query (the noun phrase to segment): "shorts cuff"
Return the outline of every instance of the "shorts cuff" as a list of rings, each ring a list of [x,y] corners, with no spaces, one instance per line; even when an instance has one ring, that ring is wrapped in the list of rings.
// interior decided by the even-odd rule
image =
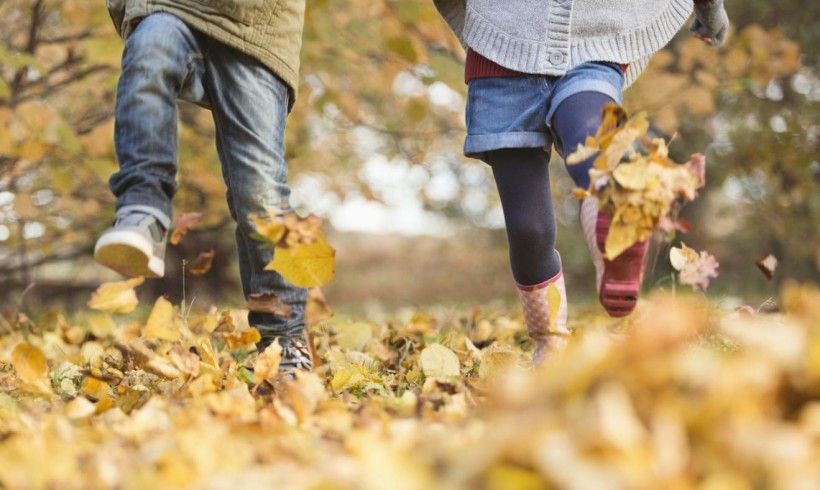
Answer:
[[[584,92],[597,92],[608,96],[620,105],[623,105],[623,98],[622,91],[611,83],[603,80],[595,79],[583,79],[559,88],[553,99],[546,117],[546,124],[551,127],[554,113],[564,100],[576,94]]]
[[[465,156],[485,160],[484,153],[490,151],[507,148],[542,148],[549,149],[551,142],[547,134],[539,132],[512,132],[510,133],[502,133],[475,135],[468,135],[465,141],[464,148],[464,152]]]

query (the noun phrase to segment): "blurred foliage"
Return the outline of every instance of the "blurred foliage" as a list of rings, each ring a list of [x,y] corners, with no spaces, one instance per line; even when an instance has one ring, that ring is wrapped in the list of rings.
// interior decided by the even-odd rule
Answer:
[[[726,45],[714,50],[681,32],[668,49],[658,54],[643,77],[627,93],[628,112],[646,111],[655,132],[671,138],[671,158],[685,162],[696,150],[706,153],[708,182],[703,198],[683,211],[695,230],[686,242],[713,252],[723,265],[722,279],[766,286],[747,280],[757,259],[771,252],[783,262],[777,277],[819,278],[820,260],[817,249],[820,211],[819,117],[820,84],[817,74],[817,29],[805,21],[819,8],[814,2],[726,2],[735,30]],[[358,198],[393,203],[396,191],[365,174],[366,163],[376,157],[407,172],[408,189],[433,210],[455,220],[484,224],[498,203],[484,167],[461,156],[464,96],[462,49],[429,2],[373,0],[314,0],[308,2],[302,59],[302,91],[289,122],[287,155],[295,176],[310,176],[314,185],[298,204],[307,211],[320,195],[337,196],[332,204]],[[95,237],[107,226],[113,213],[113,198],[107,189],[107,179],[116,168],[112,139],[112,114],[121,48],[102,1],[6,0],[0,6],[0,287],[21,289],[42,278],[38,271],[51,262],[71,263],[88,257]],[[224,201],[224,186],[212,143],[213,125],[209,112],[182,103],[178,211],[203,213],[190,239],[171,249],[168,288],[180,291],[178,264],[214,248],[213,267],[204,280],[213,284],[236,284],[231,224]],[[554,181],[562,222],[575,225],[566,182]],[[431,183],[441,176],[455,181],[458,187],[451,198],[436,194]],[[571,263],[572,250],[566,250],[572,266],[589,267],[587,260]],[[80,273],[70,272],[69,283]]]
[[[140,309],[134,290],[139,280],[101,285],[85,309],[75,315],[0,318],[0,486],[11,489],[270,488],[309,489],[518,489],[541,488],[594,489],[660,488],[695,489],[820,488],[820,292],[815,285],[788,284],[776,300],[781,312],[759,314],[749,305],[739,312],[715,309],[708,298],[656,293],[625,321],[596,316],[572,318],[569,348],[540,370],[529,367],[532,348],[521,315],[478,307],[466,315],[443,311],[415,311],[381,324],[364,319],[335,318],[311,325],[316,367],[289,380],[280,376],[281,347],[255,352],[259,333],[242,321],[246,312],[226,308],[191,312],[162,298]]]

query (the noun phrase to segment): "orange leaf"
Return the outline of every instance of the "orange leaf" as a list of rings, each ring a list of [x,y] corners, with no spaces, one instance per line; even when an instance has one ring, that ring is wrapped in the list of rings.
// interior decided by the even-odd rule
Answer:
[[[178,217],[175,222],[173,232],[169,240],[172,245],[177,245],[183,236],[186,235],[192,226],[199,222],[202,217],[202,213],[185,213]]]
[[[203,275],[211,269],[214,257],[215,257],[215,249],[210,249],[212,250],[200,252],[196,259],[192,263],[189,269],[193,275]]]

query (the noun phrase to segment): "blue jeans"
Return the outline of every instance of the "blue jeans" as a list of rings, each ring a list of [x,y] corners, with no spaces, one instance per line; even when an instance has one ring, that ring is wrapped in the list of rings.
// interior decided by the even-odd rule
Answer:
[[[274,250],[262,247],[249,236],[255,231],[248,215],[267,216],[270,211],[280,215],[290,210],[286,163],[284,157],[284,135],[289,97],[287,86],[257,60],[191,29],[174,15],[157,13],[143,18],[125,42],[115,110],[115,144],[120,170],[110,178],[110,188],[117,198],[118,213],[127,207],[138,207],[155,215],[162,222],[169,222],[172,212],[172,199],[176,190],[177,152],[177,98],[211,109],[216,127],[216,146],[227,190],[226,196],[231,215],[236,222],[236,237],[242,286],[245,295],[271,293],[291,307],[290,317],[258,312],[249,313],[249,323],[259,329],[265,346],[278,336],[287,337],[301,334],[304,329],[304,311],[307,294],[305,289],[295,287],[276,272],[263,270],[273,257]]]

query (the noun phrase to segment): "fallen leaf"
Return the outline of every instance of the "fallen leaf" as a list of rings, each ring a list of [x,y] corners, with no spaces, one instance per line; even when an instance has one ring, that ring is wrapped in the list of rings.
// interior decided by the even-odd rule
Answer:
[[[40,349],[25,342],[17,345],[12,352],[11,357],[12,364],[17,374],[23,382],[20,387],[27,391],[39,394],[48,395],[52,393],[48,374],[48,365],[47,360]]]
[[[266,381],[272,382],[279,376],[279,365],[281,361],[281,356],[282,348],[278,341],[274,341],[257,357],[253,364],[254,382],[257,386]]]
[[[133,312],[136,308],[139,302],[134,288],[144,283],[144,277],[137,277],[126,281],[110,282],[102,284],[98,288],[92,295],[88,305],[94,309],[107,312],[127,314]]]
[[[147,338],[175,341],[181,340],[180,323],[176,316],[176,312],[174,307],[165,297],[159,296],[156,301],[152,311],[143,330],[143,335]]]
[[[436,343],[429,345],[421,352],[420,359],[421,369],[426,377],[444,378],[454,376],[459,376],[460,372],[460,363],[455,353],[445,346]]]

